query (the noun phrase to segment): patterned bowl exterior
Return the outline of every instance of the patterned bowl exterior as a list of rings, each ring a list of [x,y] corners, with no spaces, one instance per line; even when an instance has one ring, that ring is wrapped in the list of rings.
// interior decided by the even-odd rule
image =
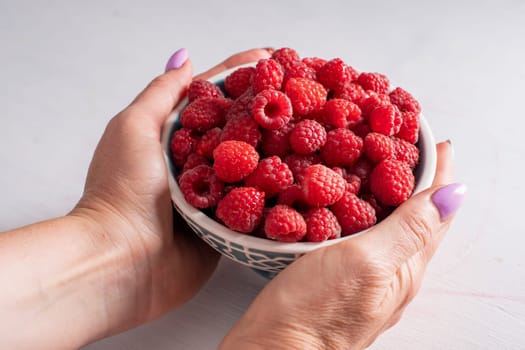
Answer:
[[[299,257],[308,252],[324,246],[328,246],[357,236],[367,231],[363,231],[353,235],[318,243],[303,242],[293,243],[282,243],[243,234],[233,231],[215,221],[187,203],[182,194],[175,179],[176,170],[171,160],[170,151],[170,142],[173,132],[180,127],[179,114],[187,103],[187,99],[183,99],[173,111],[165,122],[162,138],[162,142],[165,159],[169,170],[169,186],[174,207],[198,236],[216,250],[229,259],[250,267],[266,278],[272,278]],[[420,192],[431,185],[435,173],[437,157],[434,138],[430,128],[422,114],[421,117],[421,125],[419,146],[421,155],[421,161],[415,173],[416,179],[416,186],[414,193]],[[234,70],[224,72],[210,81],[221,86],[225,77]]]

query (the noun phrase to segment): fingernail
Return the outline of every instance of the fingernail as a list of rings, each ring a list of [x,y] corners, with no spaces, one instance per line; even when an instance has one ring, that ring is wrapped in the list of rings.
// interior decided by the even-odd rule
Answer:
[[[442,221],[446,220],[456,212],[462,204],[467,188],[464,184],[458,183],[453,183],[440,188],[432,194],[431,199],[434,204],[438,210]]]
[[[449,145],[450,152],[452,157],[453,160],[455,156],[455,151],[452,140],[451,139],[447,139],[446,141]]]
[[[171,56],[166,65],[165,71],[167,71],[180,68],[185,63],[188,58],[188,51],[186,48],[182,48],[178,50]]]

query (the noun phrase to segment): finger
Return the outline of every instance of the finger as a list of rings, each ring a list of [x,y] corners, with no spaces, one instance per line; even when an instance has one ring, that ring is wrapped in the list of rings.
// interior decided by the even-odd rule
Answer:
[[[192,67],[191,63],[188,59],[180,68],[170,70],[154,79],[135,99],[125,111],[127,113],[132,113],[143,117],[154,122],[156,126],[161,127],[165,119],[184,95],[191,80],[192,74]]]
[[[432,185],[435,186],[441,185],[449,183],[453,181],[454,173],[454,169],[453,156],[454,152],[452,144],[450,140],[440,143],[436,146],[437,152],[437,164],[435,177]]]
[[[271,56],[272,49],[266,48],[258,48],[256,49],[252,49],[235,54],[231,56],[222,62],[208,70],[194,77],[195,80],[200,79],[205,80],[222,72],[240,65],[249,63],[257,61],[261,59],[268,58]]]
[[[452,157],[450,145],[442,144],[437,145],[438,155],[438,162],[434,186],[412,197],[395,210],[391,215],[373,229],[360,236],[356,237],[358,245],[372,254],[374,259],[378,259],[386,264],[391,271],[397,271],[408,259],[419,253],[425,254],[429,259],[439,244],[455,212],[461,206],[466,187],[460,184],[449,184],[452,180]]]

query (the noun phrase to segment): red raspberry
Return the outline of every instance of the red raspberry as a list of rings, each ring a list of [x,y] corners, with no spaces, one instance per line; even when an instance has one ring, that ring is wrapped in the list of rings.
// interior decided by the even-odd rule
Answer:
[[[370,160],[366,157],[361,157],[350,169],[349,167],[349,172],[358,176],[361,182],[360,191],[362,192],[368,190],[368,185],[370,175],[376,165]]]
[[[364,139],[364,152],[369,159],[376,163],[378,163],[386,159],[392,158],[394,155],[394,150],[395,148],[393,140],[389,137],[379,133],[371,132]]]
[[[307,57],[302,59],[302,62],[309,66],[309,67],[313,68],[316,73],[320,70],[321,67],[325,65],[327,61],[324,59],[316,57]]]
[[[237,187],[228,192],[218,204],[215,214],[223,223],[231,229],[243,233],[251,233],[261,223],[263,216],[265,197],[264,192],[258,190],[250,187]]]
[[[361,184],[361,179],[356,175],[347,171],[345,168],[337,167],[333,167],[332,170],[333,170],[345,179],[346,183],[346,191],[349,191],[353,193],[358,194],[360,190]]]
[[[259,155],[253,146],[242,141],[233,141],[225,141],[220,143],[213,152],[214,162],[213,168],[220,179],[226,182],[236,182],[241,180],[252,172],[257,166],[259,159]]]
[[[203,156],[196,153],[191,153],[187,158],[182,170],[182,174],[189,170],[190,170],[200,165],[205,165],[210,166],[210,163],[208,159]]]
[[[186,128],[204,132],[215,127],[223,126],[225,121],[225,115],[232,102],[231,100],[222,98],[202,97],[190,103],[181,113],[180,118],[182,126]]]
[[[302,182],[305,170],[310,166],[314,164],[317,164],[321,162],[321,158],[316,154],[305,155],[301,155],[293,153],[289,155],[284,158],[284,162],[288,165],[292,172],[296,183],[300,183]]]
[[[183,173],[179,180],[179,185],[184,197],[188,203],[197,208],[207,208],[215,206],[223,196],[224,186],[223,182],[220,181],[211,167],[207,165],[200,165]]]
[[[199,98],[204,97],[209,97],[213,98],[224,97],[224,95],[220,88],[214,84],[208,81],[204,80],[193,80],[190,84],[188,90],[188,100],[190,103]]]
[[[301,61],[294,61],[287,66],[284,73],[283,86],[285,86],[287,82],[290,78],[305,78],[313,80],[317,79],[316,78],[316,71],[305,63]]]
[[[357,83],[362,86],[366,90],[371,90],[379,94],[387,94],[389,90],[390,84],[388,79],[385,75],[378,73],[366,73],[362,72],[357,79]]]
[[[280,64],[276,61],[272,59],[260,59],[256,65],[255,69],[255,73],[253,79],[253,89],[256,94],[264,90],[270,89],[279,90],[281,89],[282,81],[283,83],[284,74],[283,70]]]
[[[402,116],[398,109],[395,105],[390,104],[386,104],[375,108],[370,114],[369,117],[368,122],[372,131],[380,133],[389,136],[391,136],[399,132],[402,122]]]
[[[321,149],[321,156],[328,166],[340,166],[344,167],[353,165],[361,155],[363,146],[363,140],[354,134],[350,129],[339,128],[328,132],[326,144]]]
[[[245,180],[245,185],[251,187],[255,187],[265,192],[267,198],[277,194],[282,191],[293,183],[293,174],[286,163],[283,163],[279,157],[275,156],[273,156],[262,159],[257,166],[257,167]]]
[[[279,193],[277,200],[277,204],[281,204],[289,206],[295,208],[298,212],[311,207],[304,201],[303,191],[299,184],[292,184]]]
[[[330,208],[336,217],[342,229],[342,236],[347,236],[366,229],[372,226],[376,223],[376,217],[374,208],[367,202],[359,198],[353,193],[346,191],[340,200],[333,205]]]
[[[291,148],[289,142],[289,136],[291,131],[296,124],[289,122],[281,128],[276,130],[272,130],[262,129],[262,138],[261,147],[262,151],[265,156],[269,156],[276,155],[282,158],[289,153]]]
[[[297,52],[293,49],[285,47],[283,48],[278,49],[272,53],[271,58],[278,62],[286,71],[293,63],[300,61],[300,57]]]
[[[277,205],[271,208],[266,217],[264,228],[268,238],[284,242],[296,242],[301,240],[306,234],[307,229],[305,220],[299,212],[292,208],[284,205]]]
[[[402,112],[402,120],[403,120],[398,133],[394,135],[413,144],[417,143],[419,134],[419,114],[415,112]]]
[[[209,159],[213,159],[213,151],[220,142],[222,130],[217,127],[207,131],[200,139],[196,146],[195,152],[200,155],[205,157]]]
[[[172,138],[170,144],[171,155],[175,165],[179,167],[183,166],[188,156],[193,153],[198,142],[198,137],[189,129],[185,128],[181,128],[173,133]]]
[[[327,135],[325,128],[321,124],[314,120],[306,119],[295,125],[290,134],[289,141],[291,148],[298,154],[305,155],[313,153],[321,148],[326,143]]]
[[[313,208],[304,214],[305,221],[307,227],[306,240],[310,242],[321,242],[330,239],[340,238],[341,232],[341,227],[334,214],[328,208]]]
[[[345,99],[350,101],[359,105],[363,103],[368,96],[366,92],[360,85],[353,83],[348,83],[334,91],[333,98]]]
[[[372,131],[368,123],[363,120],[361,120],[361,121],[352,126],[350,129],[351,130],[359,137],[363,138]]]
[[[418,164],[419,160],[419,149],[414,145],[404,140],[394,137],[393,140],[394,150],[394,154],[393,158],[401,161],[407,164],[412,170]]]
[[[361,195],[361,199],[362,199],[369,203],[374,209],[376,214],[377,222],[381,221],[389,215],[393,211],[394,207],[386,206],[380,204],[373,194],[369,193]]]
[[[403,112],[413,112],[417,114],[421,113],[421,108],[419,103],[410,93],[399,87],[396,87],[389,95],[391,102],[399,108]]]
[[[236,99],[235,99],[226,116],[227,121],[237,116],[242,115],[251,117],[254,96],[253,89],[250,87],[240,96]]]
[[[300,115],[304,115],[321,110],[326,101],[327,93],[322,85],[312,80],[304,78],[290,78],[285,87],[285,91],[291,101],[294,112]]]
[[[415,181],[411,168],[405,163],[401,161],[392,159],[388,159],[378,164],[374,169],[370,175],[370,189],[372,193],[382,204],[389,206],[398,206],[408,199],[412,193]]]
[[[288,123],[292,116],[292,106],[290,100],[283,92],[275,90],[263,90],[255,96],[252,109],[254,120],[263,128],[272,130],[281,128]]]
[[[362,120],[360,108],[355,104],[347,100],[335,98],[330,100],[325,104],[324,109],[324,121],[328,124],[336,127],[337,128],[350,128],[355,125]]]
[[[253,77],[255,73],[255,67],[241,67],[236,70],[226,77],[224,83],[224,88],[231,98],[235,99],[242,95],[246,90],[252,86]]]
[[[322,207],[330,205],[339,200],[345,191],[346,181],[338,173],[327,167],[321,164],[315,164],[306,169],[302,183],[303,193],[304,198],[307,203],[313,206]]]
[[[361,104],[358,104],[361,109],[363,117],[368,120],[368,117],[375,109],[384,105],[391,105],[388,95],[382,94],[370,93],[365,99],[361,101]]]
[[[230,140],[234,140],[243,141],[255,147],[259,144],[262,136],[257,123],[249,115],[243,114],[244,115],[239,115],[228,120],[222,131],[221,136],[221,142]]]
[[[352,81],[352,71],[350,71],[345,63],[340,58],[336,58],[329,61],[323,66],[321,67],[317,73],[317,80],[328,90],[335,90],[339,89],[347,83]]]

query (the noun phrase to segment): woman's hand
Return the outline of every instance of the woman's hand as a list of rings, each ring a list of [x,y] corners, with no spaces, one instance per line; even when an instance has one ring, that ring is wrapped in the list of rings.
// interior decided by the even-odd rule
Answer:
[[[371,344],[379,335],[398,321],[404,309],[418,291],[426,267],[449,227],[452,215],[461,203],[465,187],[457,184],[444,186],[453,180],[452,171],[451,146],[448,142],[437,145],[438,155],[438,165],[433,187],[413,197],[402,205],[390,216],[367,233],[326,248],[315,251],[300,258],[272,280],[263,290],[222,343],[222,349],[362,349]]]

